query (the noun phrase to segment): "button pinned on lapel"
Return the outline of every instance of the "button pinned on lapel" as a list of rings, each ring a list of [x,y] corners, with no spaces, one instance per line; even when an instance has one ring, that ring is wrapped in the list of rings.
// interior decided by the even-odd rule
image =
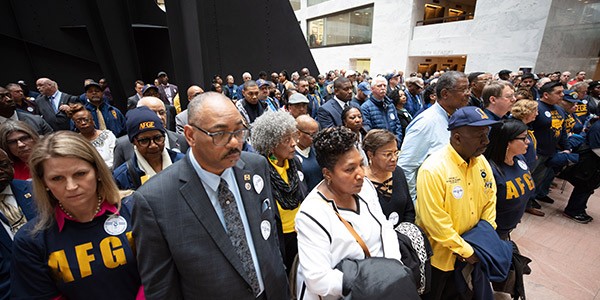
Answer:
[[[271,231],[271,225],[269,221],[265,220],[264,219],[261,223],[260,227],[261,229],[261,233],[264,240],[266,240],[270,237]]]
[[[245,189],[249,191],[251,188],[251,184],[248,182],[246,182],[245,185]]]
[[[32,197],[31,193],[27,193],[23,195],[25,196],[23,197],[27,198],[27,199]]]
[[[253,184],[255,189],[258,194],[260,194],[264,187],[264,181],[262,177],[258,175],[254,175],[253,178]]]
[[[250,174],[244,174],[244,181],[250,181]]]

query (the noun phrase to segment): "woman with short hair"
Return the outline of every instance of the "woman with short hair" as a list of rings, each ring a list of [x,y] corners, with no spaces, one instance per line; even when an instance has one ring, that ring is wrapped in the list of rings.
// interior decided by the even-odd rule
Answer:
[[[295,119],[288,113],[283,111],[267,111],[255,120],[252,126],[252,147],[269,161],[271,186],[281,219],[281,224],[283,235],[284,250],[282,254],[288,273],[291,268],[297,252],[297,235],[295,229],[295,218],[300,205],[307,193],[307,187],[301,163],[295,156],[295,148],[298,137]]]
[[[402,169],[397,164],[399,152],[395,136],[391,132],[381,129],[374,129],[368,132],[363,142],[363,148],[368,158],[369,165],[365,170],[366,175],[371,181],[377,191],[378,198],[384,214],[388,220],[394,227],[403,222],[415,223],[415,212],[414,205],[409,192],[406,178]]]
[[[13,162],[14,172],[14,179],[27,180],[31,178],[30,170],[28,162],[33,148],[39,139],[39,135],[27,124],[21,121],[8,120],[1,125],[0,126],[0,146],[8,155]]]
[[[112,131],[106,129],[104,130],[96,129],[94,120],[90,111],[85,108],[82,104],[79,103],[69,104],[70,108],[68,115],[75,126],[78,132],[89,141],[100,154],[109,168],[109,169],[113,169],[114,150],[116,143],[116,138]]]
[[[15,234],[11,267],[11,296],[19,299],[143,299],[143,293],[132,242],[131,203],[121,200],[121,196],[103,159],[88,141],[80,135],[67,131],[60,131],[44,138],[34,147],[30,160],[33,189],[39,217],[29,222]]]
[[[363,160],[356,146],[356,134],[346,127],[334,127],[322,130],[315,136],[314,143],[318,162],[322,169],[325,179],[311,191],[302,204],[296,218],[296,227],[298,234],[298,254],[299,262],[297,282],[298,299],[338,299],[350,292],[344,289],[343,282],[344,273],[335,268],[344,259],[364,259],[369,255],[373,257],[383,257],[400,260],[398,239],[390,223],[386,221],[378,201],[377,194],[369,180],[364,178]],[[344,224],[344,220],[350,225],[363,242],[365,249]]]

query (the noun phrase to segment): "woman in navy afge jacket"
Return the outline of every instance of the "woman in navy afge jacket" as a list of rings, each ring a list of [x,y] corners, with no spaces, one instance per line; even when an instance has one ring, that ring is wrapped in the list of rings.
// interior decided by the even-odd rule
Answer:
[[[47,136],[38,143],[31,154],[30,163],[32,174],[34,193],[39,213],[38,218],[27,223],[15,236],[11,275],[11,286],[12,298],[19,299],[136,299],[141,285],[134,252],[131,231],[131,204],[123,202],[109,170],[102,158],[90,143],[81,136],[72,132],[61,131]]]

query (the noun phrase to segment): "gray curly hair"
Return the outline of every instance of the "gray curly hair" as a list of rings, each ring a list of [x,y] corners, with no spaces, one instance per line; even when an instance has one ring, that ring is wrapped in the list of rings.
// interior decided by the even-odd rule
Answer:
[[[297,131],[295,119],[288,112],[280,111],[272,112],[271,110],[264,113],[253,122],[251,128],[251,139],[252,145],[257,152],[263,156],[268,157],[276,146],[288,135]]]

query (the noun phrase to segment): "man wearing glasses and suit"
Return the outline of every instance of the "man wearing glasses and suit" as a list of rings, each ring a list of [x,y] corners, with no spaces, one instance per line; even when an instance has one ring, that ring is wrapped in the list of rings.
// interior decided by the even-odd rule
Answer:
[[[136,245],[139,270],[147,299],[263,299],[289,299],[289,289],[282,258],[279,251],[279,238],[275,220],[278,216],[273,199],[268,164],[264,157],[241,151],[249,132],[242,117],[231,100],[219,93],[207,92],[192,100],[188,108],[189,120],[183,131],[191,148],[186,157],[151,179],[134,193],[133,232]]]

